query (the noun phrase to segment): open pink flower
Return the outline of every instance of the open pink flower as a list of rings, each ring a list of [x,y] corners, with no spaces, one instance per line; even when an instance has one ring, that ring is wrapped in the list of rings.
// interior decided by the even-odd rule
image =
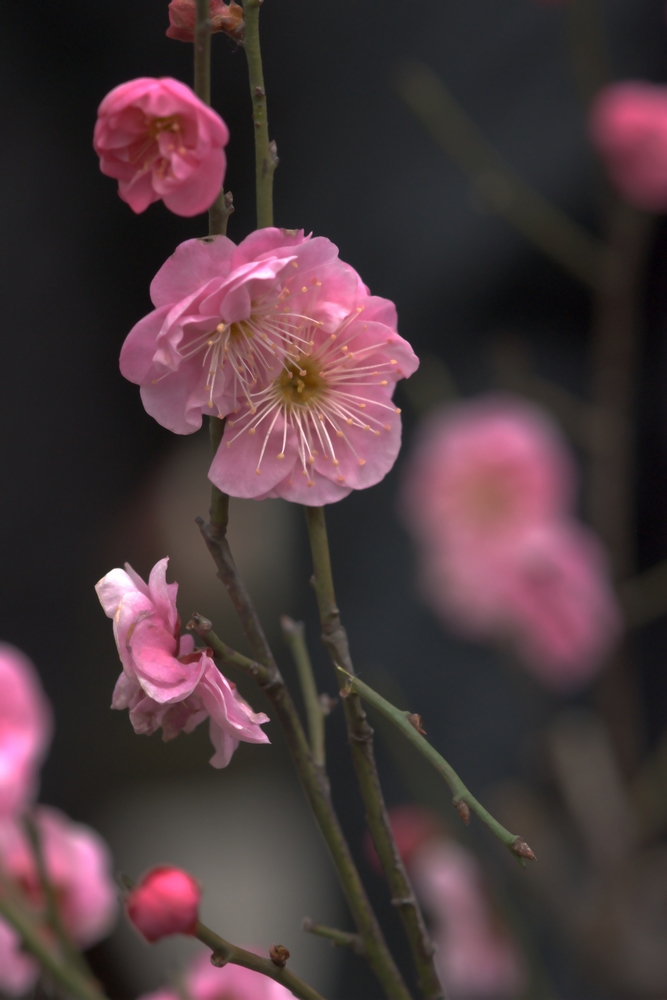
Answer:
[[[140,881],[128,894],[125,901],[128,917],[141,934],[151,943],[174,934],[192,935],[195,931],[201,898],[201,889],[198,882],[188,873],[175,867],[158,866],[143,876]]]
[[[667,207],[667,87],[636,81],[611,84],[600,92],[591,108],[590,127],[592,139],[604,161],[613,181],[621,193],[633,204],[649,211],[663,212]]]
[[[120,85],[111,91],[100,104],[94,135],[94,147],[100,159],[102,173],[119,180],[119,195],[137,213],[143,212],[152,202],[162,199],[168,209],[181,216],[194,216],[207,210],[216,198],[222,186],[226,164],[224,148],[229,138],[228,129],[218,114],[202,102],[189,87],[171,78],[139,78]]]
[[[24,808],[35,794],[39,769],[52,736],[52,720],[51,711],[32,663],[18,649],[6,644],[0,644],[0,818],[15,814]]]
[[[170,740],[181,732],[189,733],[206,718],[210,718],[210,737],[216,751],[210,762],[215,767],[226,767],[240,742],[269,743],[268,738],[259,726],[269,721],[265,713],[254,713],[232,684],[218,670],[208,649],[195,650],[192,636],[180,636],[180,621],[176,607],[177,583],[166,584],[167,557],[158,562],[152,570],[147,585],[127,563],[125,569],[114,569],[95,585],[98,596],[107,615],[113,619],[116,642],[123,669],[115,688],[112,703],[114,709],[128,709],[136,733],[149,735],[162,727],[164,740]]]
[[[85,949],[106,936],[113,925],[117,910],[117,893],[111,871],[111,860],[107,847],[96,832],[85,826],[71,821],[59,811],[48,807],[38,807],[34,814],[41,841],[48,877],[54,889],[61,920],[75,943]],[[41,909],[45,906],[41,885],[32,850],[22,825],[16,820],[6,820],[0,824],[0,866],[4,875],[27,900],[31,906]],[[13,931],[0,921],[0,989],[12,995],[20,995],[38,979],[39,969],[36,961],[25,956]]]
[[[521,534],[531,525],[540,524],[564,513],[572,502],[574,479],[573,465],[561,436],[544,414],[534,406],[509,396],[492,395],[453,406],[430,417],[421,429],[403,481],[402,506],[406,525],[415,538],[433,544],[481,547],[503,543]]]
[[[379,481],[393,465],[400,443],[400,419],[391,398],[397,379],[410,375],[419,364],[410,347],[396,332],[396,315],[393,303],[370,295],[354,270],[337,258],[337,248],[326,239],[304,237],[304,233],[269,228],[253,233],[237,247],[225,237],[188,241],[167,261],[152,283],[151,296],[157,309],[133,328],[121,352],[121,372],[140,385],[144,406],[160,423],[177,433],[190,433],[200,427],[203,413],[234,414],[209,474],[214,483],[232,495],[258,498],[277,495],[311,504],[324,504]]]
[[[292,993],[280,984],[269,978],[251,970],[231,964],[218,968],[211,964],[209,953],[201,953],[191,962],[183,977],[183,987],[190,1000],[292,1000]],[[143,996],[139,1000],[179,1000],[178,990],[166,988]]]

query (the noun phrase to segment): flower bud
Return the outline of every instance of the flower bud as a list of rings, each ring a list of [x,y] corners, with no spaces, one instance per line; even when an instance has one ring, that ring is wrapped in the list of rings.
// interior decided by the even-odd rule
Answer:
[[[201,889],[196,880],[186,872],[173,867],[161,866],[153,869],[144,876],[140,882],[126,897],[126,906],[129,919],[146,939],[152,943],[166,936],[178,933],[183,934],[193,934],[198,920],[198,909],[201,897]]]

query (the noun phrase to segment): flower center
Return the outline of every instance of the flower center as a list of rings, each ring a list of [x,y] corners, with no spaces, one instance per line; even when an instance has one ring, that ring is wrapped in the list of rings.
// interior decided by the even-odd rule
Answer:
[[[147,134],[151,139],[155,139],[163,132],[170,132],[175,133],[180,132],[181,128],[180,119],[178,115],[163,117],[158,117],[148,120],[147,127]]]
[[[313,398],[318,399],[322,396],[326,383],[313,358],[302,355],[297,359],[287,364],[285,369],[276,381],[275,385],[288,407],[307,405]]]

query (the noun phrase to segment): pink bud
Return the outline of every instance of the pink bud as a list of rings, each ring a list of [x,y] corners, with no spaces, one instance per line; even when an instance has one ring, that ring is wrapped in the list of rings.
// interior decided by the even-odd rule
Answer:
[[[144,937],[151,943],[171,934],[193,934],[198,920],[198,909],[201,897],[201,889],[196,880],[186,872],[173,867],[159,866],[148,872],[126,898],[127,913],[131,921]]]

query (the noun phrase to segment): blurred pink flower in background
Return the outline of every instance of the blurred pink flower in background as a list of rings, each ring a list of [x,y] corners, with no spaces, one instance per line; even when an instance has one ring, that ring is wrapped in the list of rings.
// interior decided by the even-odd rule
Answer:
[[[495,911],[480,867],[473,854],[449,836],[444,822],[436,813],[423,807],[409,805],[392,808],[389,813],[392,831],[418,897],[432,921],[431,935],[436,945],[436,964],[449,1000],[515,1000],[527,986],[525,963],[515,942]],[[366,853],[379,871],[379,865],[370,837],[366,839]]]
[[[429,605],[455,630],[470,637],[510,643],[525,665],[546,685],[563,691],[583,685],[594,675],[621,632],[620,614],[610,585],[605,555],[592,533],[570,518],[574,489],[573,466],[563,441],[549,421],[534,407],[502,396],[457,405],[426,420],[405,473],[402,496],[403,517],[419,548],[421,589]]]
[[[221,489],[235,496],[260,499],[272,495],[313,505],[334,501],[379,481],[393,465],[400,446],[400,412],[391,401],[395,383],[415,371],[418,361],[408,344],[396,333],[396,312],[392,302],[370,295],[355,270],[338,259],[338,250],[328,239],[307,237],[301,232],[267,228],[253,233],[238,246],[223,236],[209,242],[192,240],[182,244],[159,271],[150,288],[155,310],[133,327],[123,347],[120,362],[122,375],[140,385],[145,410],[175,433],[191,433],[200,427],[204,413],[235,417],[227,421],[223,442],[211,465],[210,478]]]
[[[0,643],[0,819],[17,813],[33,798],[37,787],[38,773],[52,736],[52,720],[51,709],[43,692],[36,670],[26,656],[12,646]]]
[[[181,625],[176,606],[178,583],[166,584],[167,557],[153,567],[147,585],[127,563],[125,569],[115,568],[97,583],[96,591],[107,616],[113,619],[114,634],[123,669],[114,691],[112,708],[121,710],[128,707],[132,724],[137,734],[150,735],[162,726],[164,740],[171,740],[181,732],[191,733],[206,718],[210,718],[210,737],[216,751],[210,762],[215,767],[226,767],[240,741],[255,743],[269,743],[268,737],[259,727],[270,720],[264,713],[254,713],[232,684],[218,670],[208,649],[195,650],[193,636],[180,636]]]
[[[240,966],[230,964],[218,969],[210,963],[210,956],[207,952],[199,955],[191,962],[183,977],[183,989],[189,1000],[291,1000],[293,994],[280,984],[258,973]],[[143,996],[139,1000],[181,1000],[182,993],[173,988],[165,988]]]
[[[209,0],[209,13],[210,29],[212,33],[223,31],[238,41],[242,40],[244,32],[243,7],[231,0],[229,5],[217,0]],[[169,22],[169,27],[166,32],[168,37],[186,42],[193,42],[196,17],[196,7],[195,0],[171,0],[168,6]]]
[[[143,212],[152,202],[162,199],[168,209],[181,216],[194,216],[207,210],[221,191],[226,165],[224,148],[229,138],[228,129],[219,115],[200,100],[191,89],[178,81],[168,78],[139,78],[120,85],[111,91],[100,104],[94,135],[94,147],[100,159],[102,173],[119,180],[119,195],[137,213]]]
[[[41,806],[35,809],[33,814],[40,837],[47,873],[54,889],[61,920],[77,946],[87,948],[105,936],[113,925],[117,911],[117,890],[111,875],[111,860],[108,849],[99,835],[88,827],[71,821],[58,810]],[[43,909],[44,901],[40,881],[32,850],[23,827],[16,820],[6,820],[0,824],[0,867],[8,881],[27,897],[33,906]],[[24,993],[38,979],[39,969],[34,959],[25,956],[13,931],[0,921],[0,988],[12,996]]]
[[[126,896],[125,903],[129,919],[145,938],[152,943],[166,936],[177,934],[190,935],[194,933],[198,919],[198,912],[201,899],[201,889],[198,882],[184,870],[167,866],[159,866],[148,872]]]
[[[610,85],[599,93],[592,106],[590,118],[590,129],[592,140],[605,163],[613,182],[625,198],[638,207],[649,211],[662,212],[667,208],[667,87],[638,81],[629,81]]]

